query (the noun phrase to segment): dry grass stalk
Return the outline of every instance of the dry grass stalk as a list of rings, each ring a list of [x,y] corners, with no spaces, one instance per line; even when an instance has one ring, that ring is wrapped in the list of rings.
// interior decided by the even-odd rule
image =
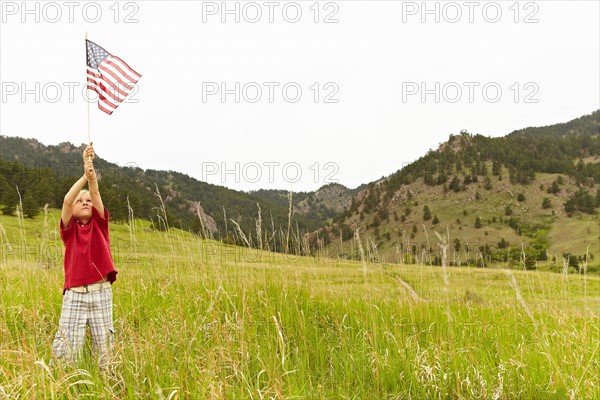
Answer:
[[[577,393],[582,381],[588,370],[593,361],[596,360],[595,356],[598,351],[600,347],[600,341],[596,346],[593,353],[589,359],[589,361],[585,368],[584,372],[582,373],[578,382],[573,392],[573,393]],[[573,394],[571,397],[572,399],[576,398]]]
[[[362,244],[359,233],[359,229],[358,227],[355,231],[355,239],[358,245],[358,248],[362,263],[363,267],[363,274],[366,280],[367,271],[367,268],[365,258],[365,256]]]
[[[581,267],[580,268],[580,273],[581,271],[584,275],[587,273],[589,256],[589,250],[590,244],[588,244],[586,248],[586,252],[584,262],[583,262]]]
[[[403,287],[408,291],[411,296],[412,299],[416,302],[418,302],[422,300],[418,295],[414,289],[406,282],[396,275],[397,280],[398,280]]]
[[[485,259],[483,255],[483,254],[479,248],[477,250],[481,260],[482,266],[482,268],[485,268]]]
[[[367,239],[367,244],[368,258],[372,263],[376,263],[380,262],[380,260],[377,245],[374,240],[369,237]]]
[[[164,221],[166,228],[167,232],[169,230],[169,226],[168,221],[166,210],[161,194],[157,185],[156,183],[155,185],[156,189],[156,193],[155,193],[159,199],[160,203],[160,209],[163,215]]]
[[[287,254],[289,250],[289,240],[291,228],[291,222],[293,210],[293,194],[290,190],[288,193],[289,208],[288,217],[288,222],[287,233],[285,241],[285,254]]]
[[[130,239],[131,243],[135,243],[136,241],[135,227],[134,214],[133,210],[130,204],[129,197],[128,195],[127,197],[128,219],[128,231],[129,229]]]
[[[515,277],[511,271],[507,269],[503,269],[504,272],[510,279],[509,285],[512,287],[515,292],[517,300],[524,310],[532,322],[537,332],[538,324],[529,308],[524,299],[519,288]]]
[[[169,230],[169,225],[166,210],[166,208],[157,184],[155,182],[156,191],[155,195],[159,198],[160,204],[160,210],[163,215],[157,214],[159,225],[160,230],[160,223],[162,220],[162,223],[165,228],[165,235],[166,237],[172,252],[175,253],[175,248],[173,242],[168,234]]]
[[[567,258],[563,257],[563,266],[562,273],[565,275],[569,274],[568,273],[569,264],[570,260],[570,255],[567,255]]]
[[[444,282],[444,293],[446,304],[446,313],[449,324],[452,320],[452,315],[450,310],[449,297],[449,285],[450,285],[448,272],[447,269],[447,250],[450,244],[449,230],[447,227],[447,236],[443,237],[438,233],[434,231],[435,234],[438,238],[441,243],[438,244],[442,251],[442,274]]]
[[[302,246],[303,242],[302,242],[299,228],[297,220],[296,222],[295,247],[296,254],[302,254]]]
[[[22,199],[21,196],[18,186],[16,186],[16,190],[19,198],[19,202],[16,207],[16,213],[18,220],[19,231],[20,231],[21,242],[24,247],[27,248],[27,240],[25,230],[25,224],[24,219]]]
[[[196,205],[196,210],[199,221],[201,225],[202,233],[203,236],[206,240],[207,236],[207,233],[203,217],[202,218],[201,207],[199,200]]]
[[[309,236],[308,233],[304,235],[303,234],[302,239],[303,255],[306,256],[310,256],[311,251],[310,248]]]
[[[247,247],[251,247],[250,243],[248,240],[248,239],[237,222],[235,220],[231,219],[229,220],[234,224],[241,239],[243,240]]]
[[[396,250],[396,262],[401,265],[404,265],[403,258],[398,244],[397,242],[395,246]]]
[[[274,222],[271,209],[269,212],[271,221],[272,235],[270,239],[269,239],[267,243],[269,243],[272,239],[273,241],[273,251],[277,252],[276,239],[276,231],[274,226]]]
[[[223,205],[223,216],[224,220],[225,234],[225,238],[227,238],[229,236],[228,231],[227,216],[225,207]]]
[[[262,231],[262,215],[260,206],[258,202],[257,201],[258,213],[258,218],[256,222],[256,226],[257,234],[259,249],[263,250]]]
[[[431,248],[429,239],[428,235],[427,230],[424,224],[422,224],[424,233],[426,238],[427,246],[427,247],[423,253],[423,257],[425,262],[426,263],[431,261],[428,256],[429,253]]]
[[[50,204],[46,203],[43,208],[44,216],[44,221],[43,236],[45,239],[49,239],[49,237],[50,237],[48,233],[49,229],[48,218],[49,213],[48,209],[49,205]]]
[[[281,364],[283,369],[285,370],[285,343],[283,335],[282,330],[281,331],[279,322],[276,316],[272,316],[272,317],[274,321],[277,332],[278,343],[281,355]]]

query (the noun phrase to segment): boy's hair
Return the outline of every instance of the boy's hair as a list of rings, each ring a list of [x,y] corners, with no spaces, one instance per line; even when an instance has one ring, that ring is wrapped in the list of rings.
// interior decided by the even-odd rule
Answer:
[[[74,203],[80,198],[83,193],[89,193],[89,190],[87,189],[82,189],[76,197],[74,201]]]

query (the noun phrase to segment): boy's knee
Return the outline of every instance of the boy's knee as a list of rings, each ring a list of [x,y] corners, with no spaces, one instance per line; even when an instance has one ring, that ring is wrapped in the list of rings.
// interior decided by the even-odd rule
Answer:
[[[56,343],[56,341],[53,345],[52,352],[53,358],[67,364],[73,364],[77,359],[77,351],[70,346],[66,342],[60,343]]]

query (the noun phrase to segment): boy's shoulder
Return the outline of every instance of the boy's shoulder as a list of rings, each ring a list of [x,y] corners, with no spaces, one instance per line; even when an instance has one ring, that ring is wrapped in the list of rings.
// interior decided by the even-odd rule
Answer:
[[[93,206],[92,208],[92,219],[96,225],[97,224],[100,227],[102,231],[108,232],[109,226],[109,222],[110,214],[107,208],[104,208],[104,217],[102,217],[100,213]]]
[[[102,216],[98,210],[94,207],[92,207],[92,217],[99,220],[103,220],[108,221],[110,217],[110,214],[107,208],[105,206],[104,209],[104,216]]]

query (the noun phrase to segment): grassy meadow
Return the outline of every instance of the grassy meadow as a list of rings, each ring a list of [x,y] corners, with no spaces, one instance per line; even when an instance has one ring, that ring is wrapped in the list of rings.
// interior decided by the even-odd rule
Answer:
[[[62,244],[58,235],[59,210],[51,210],[33,220],[2,216],[0,220],[1,255],[0,266],[0,399],[78,399],[82,398],[125,399],[279,399],[567,399],[600,398],[600,281],[598,275],[564,274],[536,271],[442,267],[340,261],[334,258],[289,256],[224,245],[173,229],[166,233],[143,228],[149,223],[111,224],[112,248],[119,275],[113,287],[116,347],[110,370],[100,372],[89,354],[76,366],[51,365],[51,343],[58,326],[62,297]]]

